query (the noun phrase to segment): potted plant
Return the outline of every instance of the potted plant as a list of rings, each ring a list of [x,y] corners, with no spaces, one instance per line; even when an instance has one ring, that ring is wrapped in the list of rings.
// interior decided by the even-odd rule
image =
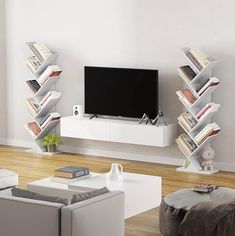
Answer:
[[[60,144],[62,144],[62,142],[60,138],[57,134],[53,133],[53,134],[46,135],[43,139],[42,146],[46,148],[48,152],[55,152],[56,150],[56,146]]]

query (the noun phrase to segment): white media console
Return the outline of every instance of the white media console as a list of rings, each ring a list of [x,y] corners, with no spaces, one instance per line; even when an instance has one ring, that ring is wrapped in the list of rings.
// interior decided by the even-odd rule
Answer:
[[[89,118],[85,118],[79,119],[75,117],[71,116],[72,117],[65,117],[61,118],[61,136],[65,137],[94,140],[114,142],[132,144],[142,145],[163,147],[171,145],[176,138],[177,134],[177,128],[176,124],[169,124],[166,126],[163,125],[157,126],[142,124],[138,124],[137,121],[130,121],[120,120],[95,118],[91,120]]]

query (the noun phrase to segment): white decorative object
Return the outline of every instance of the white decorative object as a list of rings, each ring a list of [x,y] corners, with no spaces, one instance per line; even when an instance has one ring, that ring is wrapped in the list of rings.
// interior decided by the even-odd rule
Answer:
[[[215,164],[213,160],[215,156],[215,152],[214,149],[210,148],[205,148],[205,150],[203,152],[202,156],[204,160],[204,162],[202,164],[203,170],[206,171],[212,171],[214,170]]]
[[[152,146],[156,146],[165,147],[171,145],[175,139],[177,135],[177,124],[169,124],[166,126],[163,125],[157,126],[136,124],[136,121],[117,120],[111,119],[102,119],[102,118],[91,120],[88,118],[77,119],[73,117],[62,117],[61,120],[60,130],[61,136],[66,137],[85,139],[105,141],[123,143],[142,145]]]
[[[189,153],[181,146],[179,144],[180,137],[176,140],[179,147],[182,152],[188,160],[183,167],[177,168],[178,171],[189,172],[204,174],[211,174],[219,171],[218,170],[214,170],[212,162],[214,161],[208,160],[211,164],[209,169],[204,161],[203,165],[202,155],[203,151],[213,140],[217,136],[218,132],[212,133],[211,135],[205,136],[205,139],[202,139],[202,142],[198,142],[195,138],[198,134],[201,135],[201,131],[208,125],[212,125],[211,119],[220,107],[220,104],[216,104],[211,101],[211,97],[214,92],[219,86],[219,80],[212,76],[212,70],[217,63],[217,61],[211,58],[206,58],[204,54],[200,50],[196,50],[188,48],[182,48],[182,52],[187,59],[188,64],[194,72],[195,74],[194,78],[189,78],[183,73],[182,69],[178,71],[180,75],[184,81],[188,90],[190,91],[195,98],[195,101],[191,102],[181,96],[179,91],[177,91],[177,95],[184,106],[188,114],[190,114],[196,123],[189,128],[186,128],[180,119],[180,117],[178,117],[179,124],[185,132],[189,139],[193,142],[196,147]],[[198,57],[192,56],[193,53],[197,53]],[[215,124],[218,128],[220,131],[220,127]],[[185,112],[180,115],[182,116]]]
[[[121,164],[116,163],[112,163],[110,172],[108,172],[106,178],[107,184],[106,184],[108,189],[111,191],[118,190],[122,190],[123,188],[123,175],[122,177],[123,168]]]

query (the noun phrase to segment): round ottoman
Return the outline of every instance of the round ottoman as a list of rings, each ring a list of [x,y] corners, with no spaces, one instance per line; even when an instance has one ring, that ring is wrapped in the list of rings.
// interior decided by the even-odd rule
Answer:
[[[234,236],[235,234],[235,211],[235,190],[227,188],[219,188],[209,193],[200,193],[196,192],[191,189],[183,189],[166,196],[162,201],[160,206],[159,219],[160,232],[165,236],[183,236],[187,235],[191,236],[195,235],[206,236],[210,235],[215,236],[219,235],[222,236]]]

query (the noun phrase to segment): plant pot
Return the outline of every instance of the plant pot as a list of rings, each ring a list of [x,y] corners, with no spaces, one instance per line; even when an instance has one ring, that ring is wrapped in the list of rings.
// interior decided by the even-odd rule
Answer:
[[[47,147],[47,151],[50,152],[55,152],[56,150],[56,145],[54,144],[48,144]]]

